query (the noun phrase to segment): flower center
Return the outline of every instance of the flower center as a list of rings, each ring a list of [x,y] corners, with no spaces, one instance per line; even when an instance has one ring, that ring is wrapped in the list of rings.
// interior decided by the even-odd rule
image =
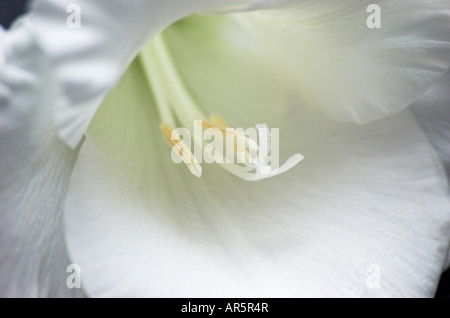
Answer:
[[[221,137],[225,142],[225,150],[220,147],[216,148],[214,154],[207,151],[208,145],[203,144],[203,139],[199,140],[194,137],[194,145],[203,150],[205,161],[210,162],[218,158],[223,160],[215,160],[226,170],[246,180],[259,180],[286,171],[295,165],[304,158],[299,154],[294,155],[284,166],[273,169],[269,166],[264,158],[257,158],[256,153],[259,147],[256,136],[250,136],[240,130],[230,128],[220,116],[207,116],[199,108],[179,73],[167,47],[163,34],[159,34],[150,45],[144,48],[140,54],[140,58],[146,78],[155,100],[161,122],[160,129],[165,140],[172,149],[172,154],[176,154],[195,176],[200,177],[202,172],[201,161],[196,151],[192,152],[189,146],[191,142],[181,138],[180,133],[174,128],[179,124],[195,132],[199,130],[203,133]]]

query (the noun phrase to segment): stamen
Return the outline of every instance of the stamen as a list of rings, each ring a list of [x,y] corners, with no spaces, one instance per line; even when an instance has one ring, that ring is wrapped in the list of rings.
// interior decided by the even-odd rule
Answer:
[[[215,125],[220,127],[224,127],[224,128],[228,127],[227,123],[224,121],[222,117],[215,115],[210,115],[210,122]]]
[[[222,167],[230,173],[241,178],[242,179],[248,181],[257,181],[276,176],[281,174],[291,169],[304,159],[303,155],[296,153],[285,161],[285,163],[278,168],[272,169],[270,165],[266,163],[262,162],[255,162],[251,164],[244,167],[233,165],[221,164]]]
[[[175,126],[175,120],[173,115],[171,109],[164,84],[162,80],[162,76],[163,72],[158,64],[154,53],[152,47],[148,46],[142,50],[140,56],[140,60],[143,66],[144,74],[147,80],[149,88],[153,94],[158,111],[161,121],[170,125],[173,127]]]
[[[163,136],[175,155],[185,163],[194,176],[201,177],[202,169],[195,156],[173,128],[180,124],[189,129],[194,128],[194,133],[199,127],[201,132],[207,129],[216,129],[224,137],[226,148],[226,154],[218,153],[227,163],[218,163],[227,171],[245,180],[254,181],[278,175],[290,169],[304,159],[302,155],[296,154],[287,160],[282,166],[278,168],[278,159],[269,164],[269,157],[256,153],[264,148],[265,142],[259,147],[257,140],[261,141],[259,137],[241,129],[231,129],[220,116],[211,116],[209,121],[200,109],[177,69],[175,64],[165,43],[164,36],[160,35],[155,38],[152,44],[144,49],[140,56],[144,71],[155,101],[162,123],[160,127]],[[198,140],[194,137],[195,149],[204,149],[203,140]],[[267,141],[268,145],[266,149],[270,148],[270,135]],[[221,153],[225,149],[215,149]],[[269,129],[264,125],[256,125],[265,128]],[[231,153],[234,158],[227,158]],[[237,162],[233,159],[237,158]]]
[[[164,138],[174,151],[188,167],[191,173],[197,177],[200,177],[202,173],[202,169],[200,165],[195,157],[191,151],[187,146],[180,138],[180,137],[176,132],[170,125],[164,123],[160,125],[160,129]]]
[[[273,168],[270,158],[258,155],[251,164],[248,164],[244,167],[236,165],[230,165],[222,164],[222,167],[229,172],[247,181],[256,181],[272,177],[283,173],[291,169],[305,158],[298,152],[286,160],[284,164],[278,167],[278,160],[275,161],[275,165]],[[259,131],[261,129],[266,131],[267,136],[266,140],[267,144],[267,148],[272,150],[271,143],[271,134],[267,124],[257,124],[256,127]]]
[[[179,121],[186,127],[190,127],[195,120],[200,119],[204,119],[205,117],[203,113],[198,107],[182,79],[182,78],[172,60],[169,50],[168,50],[163,36],[161,34],[156,37],[152,45],[154,50],[155,56],[163,72],[162,80],[165,80],[165,92],[171,103],[170,104]]]
[[[230,128],[226,122],[224,121],[222,117],[215,115],[211,115],[210,118],[210,122],[204,121],[203,122],[203,126],[206,126],[206,128],[217,128],[223,130],[225,130],[224,134],[232,134],[237,137],[240,138],[244,138],[245,140],[245,145],[251,149],[252,150],[258,150],[258,146],[257,142],[247,136],[243,133],[239,131],[231,129]]]
[[[250,138],[240,131],[230,128],[223,119],[219,116],[211,116],[211,121],[202,121],[203,129],[218,129],[227,141],[226,135],[234,139],[232,145],[226,144],[227,149],[231,150],[231,152],[236,154],[236,158],[238,159],[238,163],[248,164],[254,162],[247,148],[254,151],[258,150],[258,146],[257,142]],[[237,145],[233,144],[236,138]],[[230,148],[234,145],[234,149]]]

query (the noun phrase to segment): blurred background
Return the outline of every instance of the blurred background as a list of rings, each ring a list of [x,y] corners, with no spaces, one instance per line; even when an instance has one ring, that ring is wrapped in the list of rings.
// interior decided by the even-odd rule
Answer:
[[[26,0],[0,0],[0,23],[4,28],[8,28],[16,17],[20,15],[25,12],[27,7],[26,3],[29,2]],[[442,275],[436,295],[437,298],[450,298],[450,270],[448,270]]]
[[[0,24],[5,28],[7,28],[15,18],[16,17],[24,12],[25,12],[26,6],[26,0],[0,0]]]

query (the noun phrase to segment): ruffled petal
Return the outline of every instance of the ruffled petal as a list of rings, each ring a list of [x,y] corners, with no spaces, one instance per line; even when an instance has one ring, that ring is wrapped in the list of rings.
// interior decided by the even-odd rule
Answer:
[[[420,0],[402,1],[380,0],[374,5],[372,0],[354,1],[343,1],[327,0],[321,1],[308,0],[295,2],[278,9],[270,9],[242,14],[239,17],[261,42],[271,62],[279,66],[279,81],[292,88],[306,104],[318,108],[334,119],[344,122],[353,122],[364,124],[397,112],[408,106],[428,88],[433,82],[446,72],[450,64],[450,2],[446,0],[437,0],[425,1]],[[376,28],[377,12],[379,12],[380,28]]]
[[[433,296],[442,268],[450,234],[450,205],[446,180],[440,163],[411,114],[406,112],[369,126],[359,127],[332,123],[314,110],[294,105],[281,118],[270,117],[268,125],[280,128],[281,144],[282,153],[302,152],[306,157],[303,163],[282,175],[256,183],[248,183],[228,174],[217,166],[205,165],[202,178],[194,178],[187,169],[172,162],[169,150],[157,133],[158,121],[139,64],[133,64],[119,86],[107,99],[95,117],[89,130],[73,175],[66,204],[66,233],[71,256],[82,268],[84,288],[90,296],[224,297],[331,296]]]
[[[81,289],[69,289],[66,284],[67,274],[66,269],[71,262],[67,253],[63,230],[62,207],[70,175],[75,162],[77,152],[71,150],[59,140],[51,116],[55,100],[60,92],[51,71],[51,65],[34,42],[30,34],[30,25],[25,22],[16,29],[2,35],[1,49],[4,63],[0,70],[0,297],[57,297],[82,296]]]
[[[180,18],[200,10],[247,3],[251,0],[196,0],[184,1],[174,0],[170,1],[148,0],[144,1],[100,0],[93,1],[83,0],[35,0],[31,13],[34,25],[35,36],[39,44],[52,63],[58,80],[63,86],[65,94],[57,103],[54,117],[61,137],[72,148],[76,147],[82,138],[105,94],[116,84],[131,61],[144,44],[165,27]]]
[[[412,108],[421,125],[427,133],[431,143],[436,149],[445,167],[447,174],[450,179],[450,72],[447,72],[445,76],[434,85],[412,105]]]
[[[431,88],[412,105],[412,109],[419,122],[427,134],[430,141],[438,153],[446,171],[450,185],[450,72],[447,72],[445,76],[431,87]],[[450,267],[450,251],[448,254],[448,259],[446,267]]]

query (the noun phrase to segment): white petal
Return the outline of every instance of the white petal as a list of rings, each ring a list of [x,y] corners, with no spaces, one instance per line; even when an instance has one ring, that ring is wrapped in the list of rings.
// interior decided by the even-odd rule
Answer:
[[[445,76],[436,83],[422,96],[411,106],[419,122],[426,132],[431,143],[437,151],[446,171],[449,182],[450,184],[450,72],[447,72]],[[447,263],[447,267],[450,266],[450,252]]]
[[[158,122],[151,106],[151,99],[137,64],[133,64],[117,91],[113,93],[94,119],[73,175],[66,204],[67,239],[71,256],[81,266],[85,291],[92,296],[202,296],[206,297],[309,296],[433,296],[442,268],[449,240],[450,224],[448,189],[442,167],[410,113],[406,112],[371,125],[358,127],[333,123],[311,109],[294,107],[277,126],[275,118],[270,118],[269,126],[280,128],[280,135],[291,136],[289,143],[281,142],[286,153],[301,151],[305,156],[304,162],[281,176],[255,183],[248,183],[228,174],[219,167],[206,165],[201,179],[195,178],[186,168],[172,163],[166,145],[157,135]],[[380,269],[381,288],[371,288],[373,269]]]
[[[286,87],[278,81],[273,70],[273,65],[268,64],[259,44],[249,31],[242,27],[241,23],[233,16],[203,16],[193,15],[178,22],[167,29],[163,33],[174,63],[198,107],[207,115],[220,115],[230,127],[252,127],[280,113],[285,102],[287,91]]]
[[[280,66],[280,81],[289,86],[309,105],[320,109],[334,119],[345,122],[367,123],[399,111],[408,106],[448,69],[450,62],[450,2],[446,0],[437,0],[425,1],[421,0],[401,1],[383,0],[375,2],[380,8],[381,28],[369,28],[366,21],[371,19],[372,11],[366,12],[373,0],[348,1],[322,0],[324,1],[307,0],[297,2],[276,10],[265,10],[242,14],[241,19],[249,26],[264,45],[266,53],[272,58],[270,62]]]
[[[434,85],[412,105],[412,108],[421,125],[427,133],[431,142],[436,149],[443,163],[449,177],[450,177],[450,72],[447,72],[445,76]]]
[[[114,86],[128,65],[143,45],[162,29],[176,20],[197,11],[207,9],[250,2],[250,0],[182,0],[163,1],[157,0],[135,1],[109,0],[42,0],[35,1],[31,14],[34,24],[35,37],[53,64],[58,79],[64,87],[65,96],[59,100],[56,106],[55,119],[60,135],[69,146],[74,147],[79,143],[106,92]],[[79,29],[75,17],[79,11]]]
[[[68,257],[63,231],[62,208],[70,174],[77,154],[59,141],[51,118],[52,110],[58,91],[58,87],[51,75],[49,63],[34,43],[25,25],[6,35],[3,44],[5,63],[0,70],[0,87],[6,87],[9,93],[0,97],[0,297],[57,297],[82,295],[81,291],[67,288],[66,281],[67,277],[66,268],[71,262]]]

